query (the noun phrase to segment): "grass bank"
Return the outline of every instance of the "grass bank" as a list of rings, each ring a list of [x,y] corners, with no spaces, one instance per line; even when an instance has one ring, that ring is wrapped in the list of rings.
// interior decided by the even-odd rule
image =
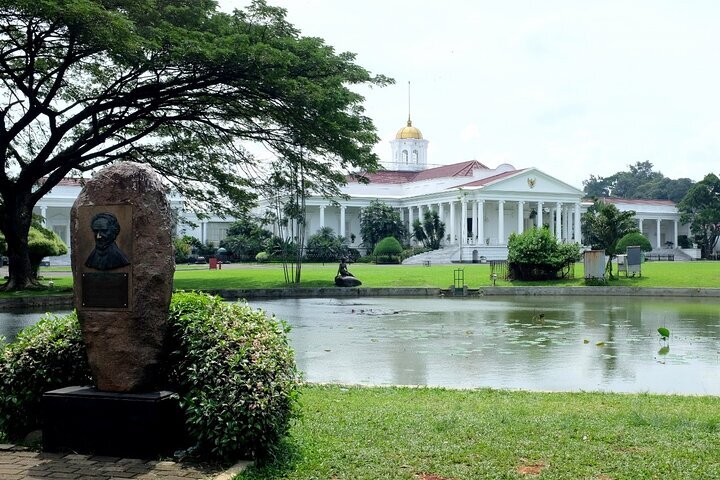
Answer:
[[[303,419],[294,425],[284,451],[273,464],[252,469],[237,478],[245,480],[274,479],[406,479],[410,480],[543,478],[548,479],[720,479],[720,398],[586,393],[538,393],[488,390],[458,391],[435,389],[337,387],[308,386],[304,390],[301,398]]]

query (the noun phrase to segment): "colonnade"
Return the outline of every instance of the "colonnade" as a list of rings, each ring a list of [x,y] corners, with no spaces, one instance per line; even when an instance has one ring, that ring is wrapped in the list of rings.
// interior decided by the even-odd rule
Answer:
[[[422,219],[425,211],[434,209],[446,227],[446,244],[455,245],[486,245],[491,246],[506,245],[509,235],[514,232],[521,233],[527,228],[547,225],[553,235],[564,242],[580,242],[580,203],[574,203],[531,201],[520,201],[481,199],[464,199],[456,201],[444,201],[400,207],[401,218],[404,222],[407,213],[408,226],[411,226],[415,218]],[[506,228],[506,212],[513,207],[515,211],[516,228]],[[526,207],[529,212],[525,214]]]

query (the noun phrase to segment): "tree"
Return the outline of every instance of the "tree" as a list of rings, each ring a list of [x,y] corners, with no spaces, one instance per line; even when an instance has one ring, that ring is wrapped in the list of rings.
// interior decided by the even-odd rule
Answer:
[[[41,217],[34,216],[28,235],[28,245],[31,268],[33,279],[37,279],[39,268],[43,258],[50,256],[55,256],[64,255],[68,253],[67,247],[60,237],[52,231],[44,227],[41,222]],[[0,233],[0,253],[7,254],[7,244],[3,235]]]
[[[547,228],[532,228],[520,234],[512,233],[508,240],[508,263],[512,279],[524,280],[547,280],[567,276],[568,266],[580,259],[580,246],[576,243],[560,243],[557,238],[550,234]]]
[[[316,234],[309,236],[306,248],[306,257],[312,260],[325,262],[332,261],[337,262],[343,257],[347,255],[348,249],[344,238],[335,234],[332,228],[327,226],[322,228]]]
[[[679,202],[692,185],[693,181],[687,178],[673,179],[668,178],[659,172],[654,172],[652,162],[644,161],[628,166],[628,171],[617,172],[609,177],[603,177],[591,175],[588,180],[583,181],[584,191],[590,197],[609,197],[669,200]]]
[[[362,97],[348,87],[360,84],[385,85],[392,80],[373,75],[354,63],[354,54],[337,53],[320,39],[303,37],[285,18],[285,10],[267,6],[264,0],[255,0],[245,9],[229,14],[218,12],[216,2],[204,0],[176,2],[109,2],[102,0],[0,0],[0,161],[4,167],[0,177],[0,228],[6,236],[11,260],[10,278],[4,289],[22,289],[32,285],[27,239],[34,204],[68,174],[80,175],[120,159],[149,163],[196,208],[211,209],[217,213],[244,211],[253,203],[252,187],[261,181],[268,162],[284,163],[288,147],[304,146],[304,176],[331,183],[342,181],[348,168],[375,170],[378,157],[371,151],[378,139],[371,120],[363,115]],[[276,160],[257,161],[246,149],[248,142],[260,142],[278,156]]]
[[[636,219],[634,219],[635,211],[619,211],[615,205],[597,202],[582,217],[583,230],[587,235],[586,239],[593,249],[604,249],[608,257],[608,261],[606,265],[606,271],[610,279],[614,278],[612,272],[612,261],[618,252],[617,247],[619,240],[629,233],[638,231]]]
[[[226,248],[230,252],[236,257],[243,260],[254,260],[258,253],[267,249],[268,244],[272,234],[266,230],[254,219],[248,217],[244,217],[231,224],[228,229],[226,238],[220,242],[220,247]]]
[[[678,209],[681,213],[681,221],[690,224],[690,229],[695,238],[695,242],[700,246],[703,258],[707,258],[712,252],[718,241],[720,234],[720,178],[712,173],[705,176],[703,180],[694,185],[688,192],[678,205]]]
[[[422,223],[418,218],[413,223],[413,235],[415,239],[426,247],[436,250],[440,248],[440,243],[445,235],[445,224],[441,222],[438,213],[435,211],[426,211],[425,210]]]
[[[394,209],[390,206],[377,200],[372,200],[367,208],[362,209],[360,216],[361,234],[363,238],[363,242],[369,252],[374,250],[375,245],[382,239],[391,236],[401,241],[406,237],[407,231],[398,211]]]

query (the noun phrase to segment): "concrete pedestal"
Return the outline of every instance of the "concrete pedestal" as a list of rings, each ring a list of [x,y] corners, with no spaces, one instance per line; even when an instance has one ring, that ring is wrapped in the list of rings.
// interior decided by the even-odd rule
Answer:
[[[47,392],[42,396],[43,418],[43,449],[50,452],[73,451],[77,453],[139,458],[153,458],[163,455],[170,455],[176,450],[184,447],[184,424],[177,397],[172,392],[166,391],[142,393],[118,393],[98,391],[94,388],[73,386]]]

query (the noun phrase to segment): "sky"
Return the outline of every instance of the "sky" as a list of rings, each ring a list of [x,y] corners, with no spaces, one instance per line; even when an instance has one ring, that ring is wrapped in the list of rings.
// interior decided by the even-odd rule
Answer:
[[[431,167],[476,159],[491,168],[506,162],[518,168],[534,167],[578,188],[592,175],[605,177],[646,159],[667,177],[700,180],[708,173],[720,173],[720,27],[720,1],[590,1],[378,0],[268,0],[269,4],[287,9],[287,19],[306,36],[321,37],[338,52],[347,51],[357,54],[356,62],[371,72],[392,77],[396,84],[382,88],[360,88],[368,117],[372,118],[381,139],[374,151],[383,159],[390,159],[390,142],[407,121],[409,102],[412,122],[429,142],[428,161]],[[249,4],[247,0],[219,0],[220,9],[228,12]]]

